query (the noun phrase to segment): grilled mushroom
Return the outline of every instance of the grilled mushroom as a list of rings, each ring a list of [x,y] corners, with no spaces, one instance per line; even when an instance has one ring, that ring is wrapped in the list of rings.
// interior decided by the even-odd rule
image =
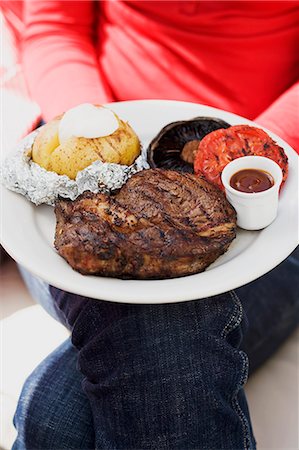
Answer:
[[[147,151],[149,164],[153,168],[158,167],[170,170],[193,173],[193,163],[195,154],[198,148],[199,143],[203,137],[211,132],[221,128],[227,128],[231,126],[228,123],[218,118],[204,117],[197,117],[189,120],[173,122],[165,126],[154,139],[150,143]]]

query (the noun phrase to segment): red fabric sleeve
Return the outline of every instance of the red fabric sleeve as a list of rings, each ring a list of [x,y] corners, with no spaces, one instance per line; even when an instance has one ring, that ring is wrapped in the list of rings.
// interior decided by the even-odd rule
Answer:
[[[93,28],[96,17],[96,2],[90,0],[82,1],[40,1],[25,0],[24,5],[24,15],[25,29],[22,50],[22,58],[26,77],[31,95],[40,105],[43,117],[47,121],[78,103],[89,102],[99,104],[112,100],[107,87],[100,73],[96,51],[93,38]]]
[[[256,122],[272,131],[282,138],[299,153],[299,82],[297,82],[274,102],[274,103],[255,119]]]

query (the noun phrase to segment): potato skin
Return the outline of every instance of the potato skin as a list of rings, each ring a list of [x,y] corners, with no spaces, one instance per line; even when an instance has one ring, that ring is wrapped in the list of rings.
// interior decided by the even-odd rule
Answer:
[[[49,166],[49,161],[52,153],[59,145],[58,129],[59,127],[59,119],[55,118],[41,128],[39,132],[34,141],[32,148],[32,155],[31,153],[32,160],[47,170]]]
[[[64,145],[60,145],[54,150],[50,156],[47,170],[55,172],[60,175],[67,175],[71,179],[75,179],[78,171],[82,170],[91,164],[95,161],[99,159],[98,155],[88,143],[87,146],[85,142],[81,142],[81,138],[72,137],[65,142]]]
[[[139,155],[141,150],[138,137],[129,124],[121,120],[117,117],[119,124],[119,128],[111,135],[98,138],[70,137],[64,144],[60,144],[58,135],[59,123],[60,118],[53,119],[41,129],[34,142],[32,148],[32,160],[47,170],[53,171],[60,175],[66,175],[71,179],[75,179],[78,172],[84,169],[95,161],[99,160],[103,162],[114,163],[125,165],[131,165]]]

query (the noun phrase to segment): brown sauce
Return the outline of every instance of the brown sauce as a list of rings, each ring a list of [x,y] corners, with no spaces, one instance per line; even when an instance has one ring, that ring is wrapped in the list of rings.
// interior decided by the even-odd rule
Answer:
[[[272,176],[268,173],[264,171],[256,169],[244,169],[239,171],[232,176],[230,180],[230,185],[235,189],[241,192],[250,193],[255,193],[264,191],[270,188],[274,185],[274,181]]]

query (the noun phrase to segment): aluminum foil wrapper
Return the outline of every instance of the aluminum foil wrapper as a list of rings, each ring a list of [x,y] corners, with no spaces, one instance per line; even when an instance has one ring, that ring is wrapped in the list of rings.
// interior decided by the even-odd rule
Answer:
[[[49,172],[32,161],[29,155],[34,140],[39,130],[35,130],[19,143],[15,153],[5,159],[1,168],[1,180],[5,187],[23,195],[36,205],[44,204],[53,205],[58,197],[68,198],[74,200],[85,191],[110,193],[122,187],[132,175],[142,170],[149,168],[146,156],[146,152],[143,148],[140,155],[135,161],[133,165],[128,166],[97,161],[78,173],[76,179],[72,180],[65,175],[59,175],[53,172]]]

